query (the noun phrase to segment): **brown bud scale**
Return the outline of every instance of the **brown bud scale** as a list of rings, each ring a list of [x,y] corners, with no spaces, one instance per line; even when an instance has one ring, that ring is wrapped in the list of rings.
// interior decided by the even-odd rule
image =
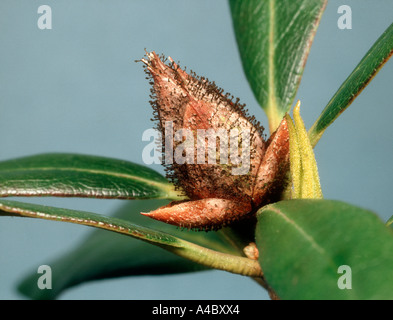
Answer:
[[[152,218],[183,227],[202,229],[215,229],[242,218],[251,213],[262,204],[267,203],[282,190],[284,177],[289,164],[288,155],[289,151],[288,132],[285,119],[267,143],[263,137],[263,128],[255,118],[249,116],[244,106],[228,94],[204,77],[198,77],[192,71],[189,75],[170,58],[168,64],[163,57],[158,57],[155,52],[147,53],[147,59],[142,59],[147,73],[152,79],[151,101],[154,117],[162,134],[163,152],[163,159],[168,178],[184,191],[191,201],[172,204],[146,214]],[[220,162],[221,142],[224,147],[233,138],[235,142],[232,146],[236,152],[249,155],[247,174],[234,174],[241,164],[233,162]],[[172,125],[174,133],[187,129],[191,136],[176,140],[167,145],[168,132],[166,131],[168,123]],[[181,163],[174,161],[168,165],[167,156],[176,150],[189,151],[191,155]],[[219,133],[219,137],[210,144],[208,138],[198,136],[201,131]],[[213,163],[209,162],[208,155],[210,151],[219,159]],[[200,157],[198,147],[205,147],[206,152]],[[195,143],[189,147],[189,140]]]

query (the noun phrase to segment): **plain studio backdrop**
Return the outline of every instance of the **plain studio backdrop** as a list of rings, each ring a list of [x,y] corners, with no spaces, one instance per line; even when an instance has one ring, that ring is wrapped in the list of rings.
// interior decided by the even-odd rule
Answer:
[[[231,22],[229,7],[226,0],[207,1],[160,0],[148,1],[45,1],[52,8],[52,30],[40,30],[37,26],[39,1],[3,1],[0,6],[0,160],[48,152],[67,152],[106,156],[142,163],[142,151],[146,143],[141,140],[143,131],[152,127],[148,84],[141,64],[133,61],[143,57],[145,48],[167,55],[198,74],[205,76],[246,103],[249,110],[267,127],[266,119],[253,96],[243,72]],[[391,216],[392,178],[393,62],[389,61],[343,115],[328,129],[315,150],[325,198],[341,200],[373,210],[385,221]],[[370,1],[329,1],[314,41],[297,97],[302,103],[301,112],[307,127],[311,126],[331,97],[372,45],[393,20],[393,2],[389,0]],[[66,299],[267,299],[265,291],[250,279],[220,271],[206,271],[193,274],[131,277],[87,283],[68,290],[59,298]],[[14,289],[22,277],[78,245],[93,230],[83,226],[45,221],[7,217],[0,220],[0,299],[24,298]],[[28,200],[33,202],[106,214],[111,213],[121,205],[121,201],[45,198]],[[338,7],[345,4],[352,8],[352,30],[338,29]],[[161,166],[152,166],[156,170],[163,172]]]

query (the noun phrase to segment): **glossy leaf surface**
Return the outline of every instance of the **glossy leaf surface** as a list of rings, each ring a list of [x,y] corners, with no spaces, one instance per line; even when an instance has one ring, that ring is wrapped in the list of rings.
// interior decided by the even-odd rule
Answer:
[[[0,197],[15,196],[43,196],[76,197],[117,199],[135,199],[158,198],[179,200],[182,196],[174,188],[162,175],[144,166],[127,161],[95,156],[75,154],[43,154],[0,162]]]
[[[297,91],[312,42],[322,14],[327,2],[323,0],[291,1],[293,0],[270,0],[266,1],[254,0],[247,1],[229,0],[236,37],[245,73],[256,98],[268,116],[271,133],[277,128],[282,118],[290,108]]]
[[[281,299],[393,299],[393,232],[383,224],[377,216],[371,212],[342,202],[330,200],[302,200],[282,201],[265,207],[259,211],[256,239],[260,254],[259,260],[267,281]],[[342,278],[346,274],[340,271],[343,266],[349,266],[351,273]],[[343,284],[348,284],[350,280],[351,289],[343,289]]]

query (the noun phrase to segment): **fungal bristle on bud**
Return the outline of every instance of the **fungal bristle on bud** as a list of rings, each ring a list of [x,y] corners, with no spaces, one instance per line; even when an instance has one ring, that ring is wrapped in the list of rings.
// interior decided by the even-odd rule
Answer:
[[[281,193],[287,184],[287,173],[289,169],[289,134],[287,121],[284,117],[276,131],[272,135],[268,141],[268,146],[263,160],[258,170],[258,174],[254,183],[253,200],[256,204],[260,205],[279,200],[277,197],[281,195]]]
[[[249,176],[256,176],[258,167],[265,150],[265,143],[262,137],[262,126],[253,118],[249,117],[243,105],[233,102],[223,90],[203,77],[192,76],[183,71],[173,59],[169,57],[170,65],[164,64],[153,51],[152,52],[147,54],[148,61],[144,59],[144,64],[154,81],[152,93],[155,98],[154,108],[157,112],[160,130],[165,138],[165,124],[170,120],[173,124],[173,132],[186,128],[193,132],[195,141],[197,131],[201,129],[206,130],[212,130],[216,133],[224,131],[228,134],[232,128],[238,130],[239,144],[241,145],[242,133],[249,132],[251,139],[248,148],[250,152],[249,158],[250,164],[249,173],[242,175],[232,175],[234,165],[230,163],[222,165],[217,158],[216,164],[208,164],[208,154],[206,154],[204,163],[198,163],[197,152],[197,144],[195,143],[193,160],[179,165],[175,162],[169,165],[169,171],[173,172],[172,177],[176,177],[176,181],[191,199],[199,199],[208,197],[233,199],[237,198],[241,199],[245,197],[251,199],[252,192]],[[174,142],[170,149],[176,149],[183,141]],[[216,136],[216,146],[220,148],[220,139]],[[167,147],[164,140],[164,155]],[[204,142],[207,150],[209,141]]]
[[[202,230],[217,229],[252,214],[257,208],[275,198],[285,186],[284,179],[289,161],[288,131],[285,120],[267,142],[263,139],[263,128],[254,116],[249,116],[244,104],[206,78],[196,75],[192,70],[188,75],[170,56],[167,63],[153,51],[140,60],[144,64],[146,72],[152,80],[151,103],[154,111],[153,115],[162,134],[162,159],[168,179],[185,192],[191,201],[174,203],[144,214],[152,218],[182,227]]]
[[[141,214],[163,222],[185,228],[197,230],[215,230],[238,220],[251,211],[251,207],[250,203],[244,203],[223,199],[208,198],[194,201],[180,202],[173,202],[156,210]]]

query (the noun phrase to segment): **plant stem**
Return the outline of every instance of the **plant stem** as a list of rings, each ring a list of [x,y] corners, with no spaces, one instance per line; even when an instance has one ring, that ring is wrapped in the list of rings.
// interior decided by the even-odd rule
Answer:
[[[261,268],[257,260],[253,260],[248,258],[233,255],[219,252],[182,240],[180,240],[181,247],[177,248],[172,247],[168,250],[174,253],[190,260],[206,266],[212,268],[226,271],[247,276],[261,278],[263,275]],[[162,247],[166,249],[165,246]]]

